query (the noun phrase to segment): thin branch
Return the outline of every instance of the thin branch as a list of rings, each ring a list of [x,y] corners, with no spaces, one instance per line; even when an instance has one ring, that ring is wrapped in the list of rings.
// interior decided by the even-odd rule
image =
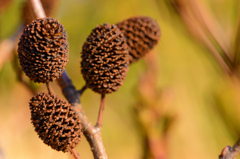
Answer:
[[[75,159],[80,159],[80,156],[79,155],[74,148],[72,149],[70,149],[70,151],[72,155],[74,158]]]
[[[49,94],[54,94],[54,92],[51,87],[49,81],[47,84],[46,82],[47,89]]]
[[[204,6],[200,1],[189,1],[190,7],[196,18],[197,19],[198,19],[200,25],[202,25],[202,27],[206,29],[207,33],[209,33],[216,42],[221,48],[224,54],[228,59],[232,64],[233,62],[233,58],[230,53],[231,52],[230,41],[225,34],[225,33],[216,19],[216,18],[213,17],[211,13],[207,11],[207,10]]]
[[[240,152],[240,138],[239,138],[236,143],[235,143],[233,147],[229,146],[227,146],[224,148],[219,156],[219,159],[235,159]]]
[[[234,63],[236,67],[239,63],[240,58],[239,60],[240,46],[240,36],[239,38],[240,30],[240,2],[238,5],[238,12],[236,30],[234,34],[234,39],[233,44],[234,44],[233,48],[234,62]]]
[[[42,18],[46,17],[46,15],[43,8],[41,3],[40,0],[30,0],[33,8],[34,14],[35,14],[37,18]]]
[[[97,122],[95,126],[96,127],[101,128],[102,127],[102,123],[103,113],[105,105],[105,94],[102,94],[101,97],[101,101],[99,111]]]
[[[58,83],[62,90],[64,95],[71,104],[73,105],[77,112],[84,128],[84,132],[83,130],[84,135],[89,143],[91,147],[91,149],[95,159],[106,159],[108,158],[102,141],[100,129],[96,127],[93,126],[84,113],[83,109],[80,103],[79,97],[79,93],[78,92],[73,85],[71,80],[68,76],[65,70],[59,79],[58,78]]]
[[[16,73],[17,79],[20,83],[24,85],[33,95],[36,94],[35,90],[31,85],[30,83],[25,81],[23,78],[23,71],[18,64],[18,59],[16,54],[14,54],[14,58],[12,64],[13,62],[13,68]]]
[[[78,91],[78,92],[81,96],[86,89],[87,89],[87,85],[85,85],[79,90]]]
[[[185,23],[190,32],[202,43],[210,50],[210,52],[216,60],[221,67],[227,74],[231,75],[232,74],[232,70],[231,66],[233,66],[227,62],[229,62],[228,58],[227,59],[223,57],[227,57],[229,56],[225,55],[227,56],[222,57],[220,53],[211,41],[207,35],[201,23],[198,19],[195,14],[191,13],[193,12],[191,8],[188,7],[189,4],[185,1],[179,0],[173,0],[174,5],[176,3],[177,5],[175,6],[181,17]],[[210,30],[210,26],[208,26],[209,31]],[[205,27],[207,27],[206,25]]]
[[[12,57],[14,52],[16,48],[17,43],[24,27],[25,26],[21,25],[18,28],[18,29],[14,35],[9,39],[2,40],[0,43],[0,70],[1,70],[5,63]]]
[[[108,158],[102,141],[100,129],[93,126],[84,113],[84,112],[80,103],[80,98],[79,100],[80,95],[73,85],[71,80],[68,76],[66,72],[65,70],[57,81],[58,81],[59,86],[60,86],[65,97],[74,107],[79,116],[80,119],[84,129],[84,132],[83,130],[84,135],[87,139],[91,147],[92,152],[95,159],[106,159]],[[32,5],[37,18],[41,18],[45,17],[44,11],[42,7],[41,2],[38,0],[31,0]]]

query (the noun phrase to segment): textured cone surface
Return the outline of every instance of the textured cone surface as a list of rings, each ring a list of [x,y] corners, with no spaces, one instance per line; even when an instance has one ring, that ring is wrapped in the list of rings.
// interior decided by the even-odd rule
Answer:
[[[82,51],[81,71],[88,87],[94,91],[98,93],[103,94],[110,93],[115,91],[122,85],[127,73],[128,69],[128,52],[126,42],[124,36],[116,25],[104,24],[98,26],[92,30],[91,35],[89,35],[86,41],[83,46]]]
[[[157,22],[152,19],[153,18],[142,16],[138,16],[140,17],[133,17],[118,23],[117,25],[124,34],[129,48],[129,62],[130,64],[137,61],[138,60],[147,54],[157,43],[160,38],[160,28]]]
[[[47,83],[54,80],[60,76],[65,68],[66,64],[68,60],[68,46],[67,35],[65,30],[62,24],[60,24],[58,20],[50,18],[41,18],[43,19],[38,19],[29,24],[24,30],[22,35],[18,44],[18,57],[23,70],[29,78],[35,82]]]
[[[74,148],[80,140],[82,135],[82,130],[80,121],[77,114],[76,114],[72,105],[56,96],[43,93],[40,93],[33,97],[30,101],[31,119],[36,131],[38,135],[44,142],[46,144],[50,146],[57,151],[61,151],[66,152],[70,149]]]
[[[23,5],[22,16],[24,24],[26,25],[30,23],[34,20],[36,19],[36,17],[33,11],[33,9],[30,1],[28,0],[26,0],[24,4]],[[57,0],[40,0],[42,4],[42,6],[44,10],[47,17],[52,15],[53,12],[56,7],[56,4]]]

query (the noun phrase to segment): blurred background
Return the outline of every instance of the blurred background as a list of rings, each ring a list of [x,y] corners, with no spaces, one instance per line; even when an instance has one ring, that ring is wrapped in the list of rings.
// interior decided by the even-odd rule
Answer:
[[[143,59],[131,65],[124,84],[117,92],[107,95],[103,121],[102,136],[109,159],[174,159],[178,158],[187,159],[210,159],[217,158],[223,148],[228,145],[233,145],[239,137],[240,129],[240,98],[239,63],[238,57],[240,42],[239,38],[240,32],[239,22],[240,2],[236,0],[116,0],[56,0],[51,17],[56,18],[64,25],[68,35],[70,50],[69,60],[66,69],[76,88],[80,89],[85,83],[80,72],[80,54],[82,45],[93,28],[102,23],[116,23],[133,16],[140,15],[149,16],[156,20],[161,28],[161,38],[157,46]],[[0,131],[0,159],[50,159],[54,158],[65,159],[71,158],[70,154],[54,151],[39,139],[30,121],[30,114],[28,103],[34,92],[48,91],[45,85],[32,83],[19,69],[16,48],[9,54],[7,48],[12,43],[16,32],[23,23],[23,12],[24,0],[0,0]],[[92,123],[96,122],[101,96],[88,89],[81,96],[81,101],[86,114]],[[84,137],[76,148],[82,159],[89,159],[93,158],[90,147]],[[64,98],[56,82],[52,82],[51,85],[57,95]]]

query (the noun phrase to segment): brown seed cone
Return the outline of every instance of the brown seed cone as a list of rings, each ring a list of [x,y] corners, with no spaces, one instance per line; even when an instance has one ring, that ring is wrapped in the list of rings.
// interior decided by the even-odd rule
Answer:
[[[30,1],[28,0],[26,0],[23,5],[22,14],[23,21],[25,25],[26,25],[30,23],[34,20],[36,19],[36,17],[33,11],[33,9]],[[47,17],[51,16],[55,8],[56,8],[57,0],[40,0],[42,4],[44,10]]]
[[[92,30],[91,35],[89,35],[86,41],[83,46],[82,51],[81,71],[86,82],[87,87],[91,88],[94,91],[101,94],[111,93],[115,91],[122,85],[127,73],[128,69],[128,52],[126,42],[124,36],[116,25],[104,24],[98,26]]]
[[[43,140],[44,143],[50,146],[57,151],[61,151],[66,152],[73,148],[78,144],[81,139],[82,135],[82,128],[80,120],[74,110],[73,106],[67,102],[54,95],[51,95],[43,93],[39,93],[30,100],[31,120],[39,137]]]
[[[25,28],[18,44],[18,57],[23,70],[29,78],[35,82],[47,83],[54,80],[60,76],[65,68],[66,64],[68,60],[68,47],[69,45],[67,39],[67,35],[64,26],[60,24],[58,20],[50,18],[41,18],[37,19],[31,23]]]
[[[160,28],[157,22],[152,19],[153,18],[143,16],[139,16],[137,17],[133,17],[118,23],[117,24],[117,25],[124,34],[129,48],[129,63],[132,64],[132,63],[137,61],[148,53],[157,43],[160,38]]]

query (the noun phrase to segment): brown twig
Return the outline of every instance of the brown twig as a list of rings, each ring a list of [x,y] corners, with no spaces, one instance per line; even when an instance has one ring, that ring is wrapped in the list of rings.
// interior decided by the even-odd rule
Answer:
[[[85,85],[79,90],[78,91],[78,92],[81,96],[86,89],[87,89],[87,85]]]
[[[46,86],[49,94],[54,94],[54,92],[51,87],[49,82],[45,84],[47,85]]]
[[[219,36],[221,36],[217,34],[222,34],[221,31],[217,25],[213,23],[212,19],[211,19],[205,15],[206,13],[203,14],[203,8],[188,0],[170,0],[176,9],[186,25],[189,30],[193,36],[208,48],[210,52],[216,60],[223,70],[225,72],[230,75],[232,74],[233,59],[230,54],[229,44],[224,40],[219,40]],[[220,52],[214,44],[215,42],[219,47],[220,45]],[[218,30],[214,30],[217,26]],[[221,50],[223,53],[223,55],[221,55]],[[196,13],[196,10],[200,12]]]
[[[70,149],[70,151],[72,155],[74,158],[75,159],[80,159],[80,156],[79,155],[74,148],[72,149]]]
[[[235,143],[233,147],[229,146],[227,146],[224,148],[219,156],[219,159],[235,159],[240,152],[240,138],[239,138],[236,143]]]
[[[36,92],[34,88],[32,87],[31,87],[30,83],[25,81],[23,78],[23,71],[18,64],[18,59],[16,54],[14,54],[13,64],[13,68],[16,73],[17,77],[17,80],[27,88],[33,95],[37,93]]]
[[[101,101],[99,111],[97,122],[95,126],[96,127],[101,128],[102,127],[102,123],[103,113],[105,105],[105,94],[102,94],[101,97]]]
[[[211,13],[207,11],[207,10],[201,2],[202,1],[189,1],[190,7],[195,16],[198,20],[203,29],[206,29],[206,33],[208,33],[214,40],[222,50],[226,57],[231,63],[233,62],[233,58],[230,53],[231,52],[230,41],[225,34],[225,33],[216,19],[216,18],[213,17]]]
[[[42,18],[46,17],[46,15],[43,8],[42,4],[41,4],[40,0],[28,0],[32,2],[31,3],[33,8],[34,14],[35,14],[37,18]]]
[[[83,132],[85,137],[86,137],[91,147],[92,152],[95,159],[106,159],[108,158],[102,141],[100,129],[96,127],[93,126],[84,113],[84,112],[80,103],[80,98],[79,100],[80,95],[73,85],[71,80],[68,76],[65,70],[57,81],[58,81],[59,86],[60,86],[65,97],[74,107],[76,111],[78,114],[83,126],[84,130]],[[45,14],[40,1],[38,0],[31,0],[32,5],[37,18],[41,18],[45,17]]]
[[[240,58],[239,60],[240,46],[240,36],[239,38],[240,30],[240,4],[239,2],[238,8],[238,12],[237,25],[236,30],[234,34],[234,38],[233,41],[234,39],[233,44],[234,42],[233,50],[234,60],[234,64],[235,66],[239,65],[239,62]]]
[[[88,119],[84,113],[84,112],[80,103],[78,90],[76,90],[66,72],[65,70],[59,79],[58,78],[58,83],[62,90],[64,95],[71,104],[73,105],[77,112],[84,128],[84,132],[83,130],[84,135],[87,139],[91,147],[92,152],[95,159],[106,159],[108,158],[102,141],[100,129],[98,127],[94,127]]]
[[[164,108],[167,103],[170,97],[165,95],[169,94],[163,88],[160,90],[156,88],[157,83],[158,79],[158,64],[156,60],[157,53],[152,52],[146,56],[144,60],[147,68],[145,72],[140,76],[138,85],[137,90],[138,99],[136,104],[134,108],[136,115],[136,123],[141,129],[141,137],[143,141],[143,155],[141,158],[168,159],[167,153],[168,135],[170,131],[173,124],[172,124],[174,120],[174,116],[170,115]],[[156,124],[160,122],[165,123],[161,128]]]
[[[18,29],[14,35],[9,39],[2,40],[0,44],[0,70],[1,70],[5,63],[12,57],[14,52],[16,48],[16,45],[19,39],[19,37],[21,34],[24,27],[25,26],[21,25],[18,28]]]

